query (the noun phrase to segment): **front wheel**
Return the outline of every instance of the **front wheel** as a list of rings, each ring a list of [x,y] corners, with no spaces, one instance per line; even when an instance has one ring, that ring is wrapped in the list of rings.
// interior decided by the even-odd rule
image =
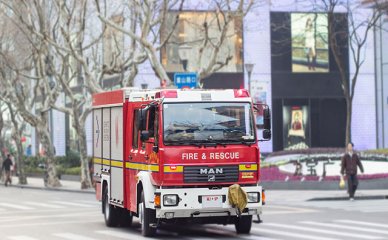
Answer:
[[[251,229],[252,223],[252,215],[248,215],[250,216],[241,216],[237,218],[235,224],[236,232],[239,234],[249,234]]]
[[[156,228],[150,226],[155,220],[155,218],[151,209],[146,208],[144,198],[144,192],[142,192],[141,195],[141,200],[139,204],[139,216],[141,225],[142,235],[148,237],[154,236],[156,232]]]
[[[105,187],[103,200],[102,202],[103,206],[104,216],[106,226],[110,227],[114,227],[118,226],[119,222],[119,209],[117,209],[109,203],[109,198],[107,189]]]

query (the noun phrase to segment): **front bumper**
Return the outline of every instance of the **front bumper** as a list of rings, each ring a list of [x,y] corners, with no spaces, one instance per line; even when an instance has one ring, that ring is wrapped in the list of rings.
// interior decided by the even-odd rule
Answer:
[[[228,193],[228,186],[220,189],[198,188],[185,188],[163,189],[157,189],[156,192],[160,194],[162,199],[165,194],[176,194],[179,198],[179,202],[177,206],[163,206],[163,200],[160,208],[156,208],[156,218],[164,219],[169,218],[181,218],[204,217],[238,216],[238,211],[229,204]],[[256,215],[262,213],[262,204],[261,200],[262,190],[262,186],[252,186],[248,187],[241,187],[246,192],[256,192],[260,193],[259,202],[253,203],[248,203],[245,209],[241,215]],[[202,202],[202,196],[217,196],[222,198],[222,204],[216,207],[212,206],[205,206]]]

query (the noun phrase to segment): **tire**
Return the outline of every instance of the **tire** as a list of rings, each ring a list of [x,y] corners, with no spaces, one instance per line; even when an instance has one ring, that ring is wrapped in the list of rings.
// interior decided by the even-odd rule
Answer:
[[[133,219],[133,217],[131,213],[126,209],[122,208],[124,209],[121,209],[120,224],[120,226],[125,227],[131,227]]]
[[[251,229],[252,223],[252,215],[248,215],[250,216],[241,216],[236,218],[235,226],[237,234],[249,234]]]
[[[150,226],[150,224],[155,222],[155,216],[153,216],[153,211],[150,209],[146,208],[144,198],[144,192],[142,192],[141,195],[141,199],[139,205],[139,221],[140,219],[142,235],[147,237],[151,237],[155,235],[156,233],[156,228]]]
[[[119,222],[119,214],[118,214],[120,209],[115,208],[113,205],[109,204],[109,198],[107,189],[105,187],[104,192],[104,197],[102,203],[103,204],[104,218],[106,226],[111,227],[117,227]]]

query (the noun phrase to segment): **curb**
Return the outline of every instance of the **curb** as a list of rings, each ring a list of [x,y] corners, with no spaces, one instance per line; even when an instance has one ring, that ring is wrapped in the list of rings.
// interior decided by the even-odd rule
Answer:
[[[388,195],[377,195],[373,196],[358,196],[353,199],[357,200],[388,200]],[[321,198],[314,198],[306,200],[308,201],[339,201],[343,200],[345,201],[349,201],[349,198],[347,197],[325,197]]]
[[[93,189],[83,190],[69,189],[59,188],[41,187],[25,185],[21,185],[17,184],[18,185],[9,185],[9,187],[19,188],[24,189],[34,189],[39,190],[54,191],[61,192],[59,191],[66,192],[80,193],[95,194],[95,190]]]

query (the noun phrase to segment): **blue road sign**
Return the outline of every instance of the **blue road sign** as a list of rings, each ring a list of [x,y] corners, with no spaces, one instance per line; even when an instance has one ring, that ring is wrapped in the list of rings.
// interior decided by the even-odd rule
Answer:
[[[174,76],[174,83],[176,87],[180,89],[185,88],[196,88],[197,86],[197,74],[195,73],[175,73]]]

